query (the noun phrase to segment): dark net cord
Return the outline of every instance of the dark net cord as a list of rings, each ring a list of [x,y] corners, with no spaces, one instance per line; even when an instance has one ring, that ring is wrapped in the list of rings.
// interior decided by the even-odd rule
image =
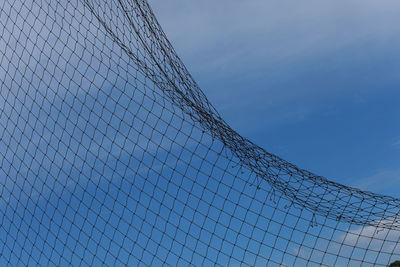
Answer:
[[[347,187],[327,180],[302,169],[268,152],[242,137],[229,127],[222,119],[209,102],[181,62],[159,26],[147,2],[143,1],[136,6],[130,1],[118,1],[123,14],[135,33],[137,34],[149,57],[154,61],[153,65],[162,77],[158,77],[153,73],[149,74],[150,79],[157,77],[153,80],[155,84],[168,93],[170,93],[173,100],[178,105],[195,120],[200,122],[203,127],[208,130],[228,148],[235,153],[243,164],[263,179],[268,181],[273,186],[287,195],[297,204],[310,209],[325,216],[362,224],[380,225],[380,220],[384,215],[390,217],[392,225],[386,226],[397,228],[400,221],[394,219],[399,213],[400,201],[392,197],[383,196]],[[112,32],[111,28],[106,25],[111,22],[105,17],[100,16],[106,12],[95,11],[94,6],[103,6],[102,1],[94,3],[87,1],[88,5],[108,31]],[[113,37],[118,44],[124,44],[114,32]],[[136,23],[131,16],[133,10],[138,19]],[[141,32],[137,28],[140,27],[147,28],[141,37]],[[127,55],[133,55],[129,51]]]
[[[171,46],[146,1],[120,0],[21,1],[5,0],[0,7],[0,264],[16,266],[27,265],[78,265],[91,266],[106,265],[153,266],[169,265],[274,266],[386,266],[400,257],[400,200],[391,197],[379,195],[338,184],[299,168],[268,152],[238,134],[228,126],[207,99]]]

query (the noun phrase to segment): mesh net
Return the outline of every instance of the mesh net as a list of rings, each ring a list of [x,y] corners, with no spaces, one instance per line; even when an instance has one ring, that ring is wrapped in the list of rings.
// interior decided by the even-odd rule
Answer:
[[[131,265],[174,265],[327,266],[385,266],[400,257],[400,200],[340,185],[301,169],[261,148],[232,130],[208,101],[170,45],[146,0],[25,0],[3,0],[0,6],[0,265]]]

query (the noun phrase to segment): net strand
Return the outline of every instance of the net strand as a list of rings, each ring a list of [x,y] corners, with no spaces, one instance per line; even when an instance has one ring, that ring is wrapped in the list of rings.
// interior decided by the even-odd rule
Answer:
[[[146,0],[109,0],[33,1],[5,0],[0,7],[0,178],[0,265],[128,265],[133,266],[182,265],[313,266],[386,266],[400,256],[400,200],[342,185],[302,169],[267,151],[241,136],[226,123],[201,90],[169,42]]]

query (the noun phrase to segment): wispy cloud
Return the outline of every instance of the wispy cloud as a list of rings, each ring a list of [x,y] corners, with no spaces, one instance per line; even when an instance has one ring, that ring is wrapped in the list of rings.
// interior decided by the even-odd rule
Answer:
[[[368,101],[368,91],[380,92],[382,88],[380,81],[390,82],[398,79],[397,70],[390,66],[398,66],[397,48],[400,43],[400,30],[396,25],[398,18],[395,7],[400,7],[400,2],[391,0],[384,4],[371,0],[334,1],[329,3],[314,0],[298,1],[268,1],[260,0],[248,1],[228,0],[214,1],[210,0],[198,1],[150,1],[152,6],[168,37],[206,94],[229,123],[238,129],[255,131],[254,125],[271,125],[285,121],[298,121],[320,111],[321,106],[325,108],[336,98],[357,95],[357,104]],[[246,115],[238,118],[238,110],[246,110]],[[379,66],[378,59],[385,63]]]
[[[343,53],[346,48],[353,45],[354,53],[359,53],[366,49],[366,43],[373,42],[376,47],[385,43],[376,41],[398,36],[396,7],[400,7],[400,2],[391,0],[383,4],[371,0],[361,1],[357,0],[325,2],[310,0],[302,2],[292,0],[287,2],[258,0],[250,1],[214,1],[210,0],[198,1],[157,1],[151,0],[152,6],[165,31],[177,50],[184,58],[185,63],[192,63],[195,71],[215,73],[224,71],[235,72],[242,70],[244,65],[256,72],[261,66],[275,68],[281,64],[289,64],[290,62],[313,58],[328,54]],[[325,59],[324,65],[336,64]]]
[[[339,241],[348,246],[362,247],[366,247],[370,250],[379,250],[382,254],[385,253],[388,255],[392,254],[399,249],[398,241],[400,238],[400,230],[390,230],[382,226],[384,225],[393,223],[386,220],[381,222],[382,227],[378,225],[379,226],[365,226],[354,229],[343,235]],[[393,222],[397,227],[398,222]]]
[[[400,149],[400,140],[397,141],[392,144],[392,147],[399,149]]]
[[[353,185],[361,189],[370,191],[374,192],[378,192],[383,194],[387,194],[391,195],[395,197],[399,197],[398,185],[400,184],[400,169],[390,169],[388,170],[383,170],[376,173],[368,177],[361,179],[357,180]]]

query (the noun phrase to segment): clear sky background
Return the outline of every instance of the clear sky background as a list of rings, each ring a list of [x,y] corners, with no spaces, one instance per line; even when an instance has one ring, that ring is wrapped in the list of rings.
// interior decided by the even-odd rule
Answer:
[[[400,185],[400,35],[399,21],[400,2],[396,0],[296,1],[267,1],[263,0],[241,1],[237,0],[167,1],[151,0],[152,7],[175,49],[208,97],[230,125],[240,133],[266,149],[304,168],[335,181],[366,190],[400,197],[397,190]]]

